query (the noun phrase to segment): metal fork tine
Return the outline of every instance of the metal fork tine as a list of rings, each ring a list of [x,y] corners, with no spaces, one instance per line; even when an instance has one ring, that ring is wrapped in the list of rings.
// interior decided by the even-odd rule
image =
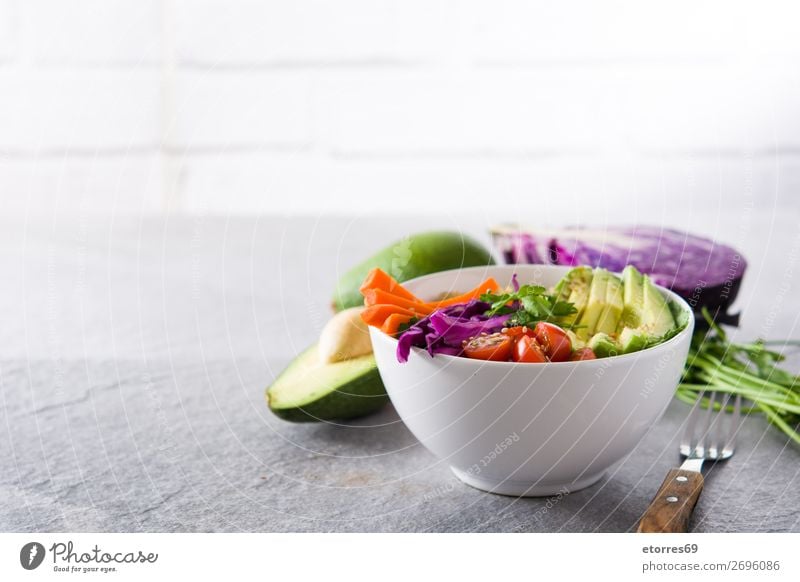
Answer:
[[[713,418],[713,409],[716,393],[712,391],[708,393],[708,408],[707,408],[704,420],[704,428],[699,437],[697,453],[700,456],[708,456],[707,452],[709,447],[708,444],[710,441],[709,434],[711,430]]]
[[[735,446],[736,437],[742,421],[741,410],[741,395],[737,394],[734,403],[734,412],[733,410],[730,426],[729,433],[723,449],[723,454],[727,456],[733,453]]]
[[[699,393],[697,398],[689,414],[681,442],[681,454],[688,458],[697,458],[713,460],[724,460],[731,456],[734,451],[736,436],[741,425],[741,396],[725,392],[704,391]],[[701,414],[701,404],[705,398],[708,406],[703,413],[703,421],[698,420]],[[730,420],[726,420],[726,410],[733,402],[733,411]],[[719,409],[714,411],[715,403],[719,404]]]
[[[700,414],[701,407],[700,405],[704,396],[705,392],[701,392],[695,402],[689,414],[681,443],[682,452],[687,456],[694,454],[697,445],[695,439],[695,428],[697,424],[697,419]]]
[[[731,397],[731,393],[723,393],[721,396],[720,409],[716,415],[715,420],[717,425],[715,428],[714,449],[713,454],[714,458],[722,458],[726,440],[725,423],[726,409],[730,402]]]

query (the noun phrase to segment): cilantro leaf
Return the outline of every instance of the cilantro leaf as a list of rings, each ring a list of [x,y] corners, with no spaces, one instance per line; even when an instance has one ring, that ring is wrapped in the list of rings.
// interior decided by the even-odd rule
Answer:
[[[507,314],[512,314],[508,321],[508,326],[530,326],[539,321],[552,321],[567,317],[577,312],[576,308],[572,303],[561,300],[555,295],[549,294],[546,288],[538,285],[522,285],[518,291],[499,294],[486,293],[481,296],[481,300],[490,304],[490,309],[485,313],[489,316]]]

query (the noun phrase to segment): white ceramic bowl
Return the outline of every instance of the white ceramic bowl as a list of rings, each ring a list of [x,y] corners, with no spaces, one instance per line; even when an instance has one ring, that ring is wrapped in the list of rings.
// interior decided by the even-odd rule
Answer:
[[[425,350],[413,348],[407,364],[396,361],[396,340],[370,327],[372,342],[380,374],[399,416],[423,445],[448,465],[463,482],[485,491],[516,496],[540,496],[578,490],[597,482],[610,467],[631,451],[644,434],[662,415],[673,396],[687,357],[693,325],[663,344],[636,353],[591,361],[536,364],[482,361],[443,355],[431,358]],[[486,276],[494,276],[501,285],[507,285],[516,271],[520,282],[553,286],[570,268],[534,265],[514,265],[463,269],[433,274],[403,283],[410,291],[427,300],[447,291],[463,291],[477,286]],[[662,293],[689,311],[688,305],[678,296],[663,288]]]

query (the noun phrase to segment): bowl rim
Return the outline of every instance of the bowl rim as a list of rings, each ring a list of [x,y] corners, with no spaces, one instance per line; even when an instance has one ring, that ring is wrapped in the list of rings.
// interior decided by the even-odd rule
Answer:
[[[542,364],[554,365],[562,367],[580,365],[599,365],[610,366],[609,362],[614,362],[641,357],[644,352],[653,352],[667,346],[678,343],[693,332],[694,326],[694,314],[687,301],[671,290],[656,284],[657,289],[679,305],[690,317],[688,324],[678,333],[668,340],[657,345],[627,354],[623,354],[590,360],[585,360],[558,362],[546,362]],[[437,277],[443,274],[458,271],[479,271],[489,274],[490,270],[495,268],[552,269],[570,269],[581,265],[570,266],[562,265],[532,264],[516,264],[514,265],[491,265],[451,269],[425,275],[404,281],[403,285]],[[477,366],[505,366],[514,365],[537,366],[541,364],[521,362],[481,360],[446,354],[437,354],[431,357],[424,348],[412,346],[411,351],[420,355],[427,355],[430,360],[441,358],[445,361],[450,362],[454,360],[470,363]],[[370,326],[369,331],[390,342],[396,348],[398,339],[386,334],[379,329]],[[611,271],[615,275],[620,276],[619,272]]]

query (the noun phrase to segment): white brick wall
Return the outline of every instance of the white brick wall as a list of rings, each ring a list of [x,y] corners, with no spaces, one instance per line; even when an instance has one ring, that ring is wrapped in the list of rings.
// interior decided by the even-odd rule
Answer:
[[[162,6],[158,0],[18,0],[17,9],[20,19],[20,28],[23,56],[40,64],[78,64],[115,65],[133,67],[160,62],[162,54],[161,33],[161,20]]]
[[[794,25],[797,8],[791,0],[769,0],[756,4],[747,0],[681,0],[670,2],[638,2],[627,0],[607,0],[601,3],[572,0],[546,4],[521,0],[499,0],[504,11],[501,17],[487,19],[477,40],[479,58],[487,61],[502,62],[566,61],[651,62],[655,64],[671,59],[687,62],[721,61],[752,56],[796,56],[800,50]]]
[[[674,0],[670,2],[640,2],[625,0],[605,0],[601,2],[574,0],[547,3],[522,0],[499,0],[484,8],[485,18],[477,28],[475,54],[480,61],[495,62],[641,62],[675,59],[697,61],[725,60],[733,56],[763,52],[796,54],[798,49],[793,26],[788,12],[793,4],[789,1],[768,1],[757,4],[743,0]]]
[[[800,70],[775,69],[769,64],[761,63],[757,66],[726,66],[710,69],[688,70],[661,68],[657,71],[650,70],[625,79],[620,97],[620,125],[625,128],[633,147],[650,151],[706,151],[710,152],[752,150],[764,152],[779,148],[794,149],[800,146],[800,82]]]
[[[167,142],[171,148],[183,150],[202,149],[227,149],[256,148],[263,146],[289,149],[309,146],[314,136],[311,117],[312,82],[308,74],[303,72],[263,71],[191,71],[178,72],[174,81],[175,105],[172,118],[168,119]]]
[[[113,153],[121,150],[158,147],[160,137],[160,101],[159,76],[156,72],[131,70],[99,70],[25,69],[7,68],[0,71],[0,150],[35,154],[39,152],[90,151],[102,154],[105,149]]]
[[[249,0],[175,0],[176,46],[178,57],[182,63],[209,66],[235,66],[262,64],[282,64],[286,65],[321,64],[415,62],[430,59],[442,45],[442,36],[447,33],[451,10],[458,10],[457,4],[440,0],[295,0],[288,2]]]
[[[601,147],[608,133],[602,93],[607,91],[604,77],[596,72],[552,71],[470,71],[460,73],[400,71],[336,75],[322,87],[323,120],[329,124],[327,135],[334,153],[366,155],[446,153],[453,154],[515,154],[531,152],[581,151]],[[579,99],[565,97],[590,91],[598,95],[598,100],[587,103]]]
[[[0,0],[0,65],[4,64],[12,59],[14,55],[15,41],[15,22],[16,16],[12,0]]]
[[[790,1],[679,0],[675,2],[476,0],[296,0],[0,0],[0,195],[13,201],[12,210],[117,212],[207,211],[222,212],[418,212],[426,209],[449,214],[472,211],[533,221],[634,220],[654,211],[677,222],[724,208],[745,208],[751,196],[800,211],[800,37],[796,31],[800,8]]]
[[[164,211],[162,191],[163,170],[161,157],[154,153],[148,154],[131,153],[107,155],[62,155],[31,157],[27,156],[0,156],[0,183],[3,187],[3,213],[70,214],[118,213],[123,214],[154,213]]]
[[[591,157],[497,158],[472,164],[456,157],[408,158],[400,160],[376,158],[329,161],[307,153],[277,155],[272,152],[230,155],[204,153],[177,161],[184,183],[183,206],[191,211],[229,213],[244,212],[271,213],[278,207],[290,213],[347,214],[391,213],[412,214],[431,212],[447,217],[475,213],[492,220],[518,220],[534,224],[593,223],[642,220],[686,225],[688,219],[701,231],[710,217],[730,211],[740,213],[756,200],[760,209],[800,213],[800,162],[767,160],[747,154],[710,159],[705,156],[660,157],[597,160]],[[239,192],[240,197],[220,196],[220,192]],[[308,208],[308,200],[315,200],[314,208]]]

